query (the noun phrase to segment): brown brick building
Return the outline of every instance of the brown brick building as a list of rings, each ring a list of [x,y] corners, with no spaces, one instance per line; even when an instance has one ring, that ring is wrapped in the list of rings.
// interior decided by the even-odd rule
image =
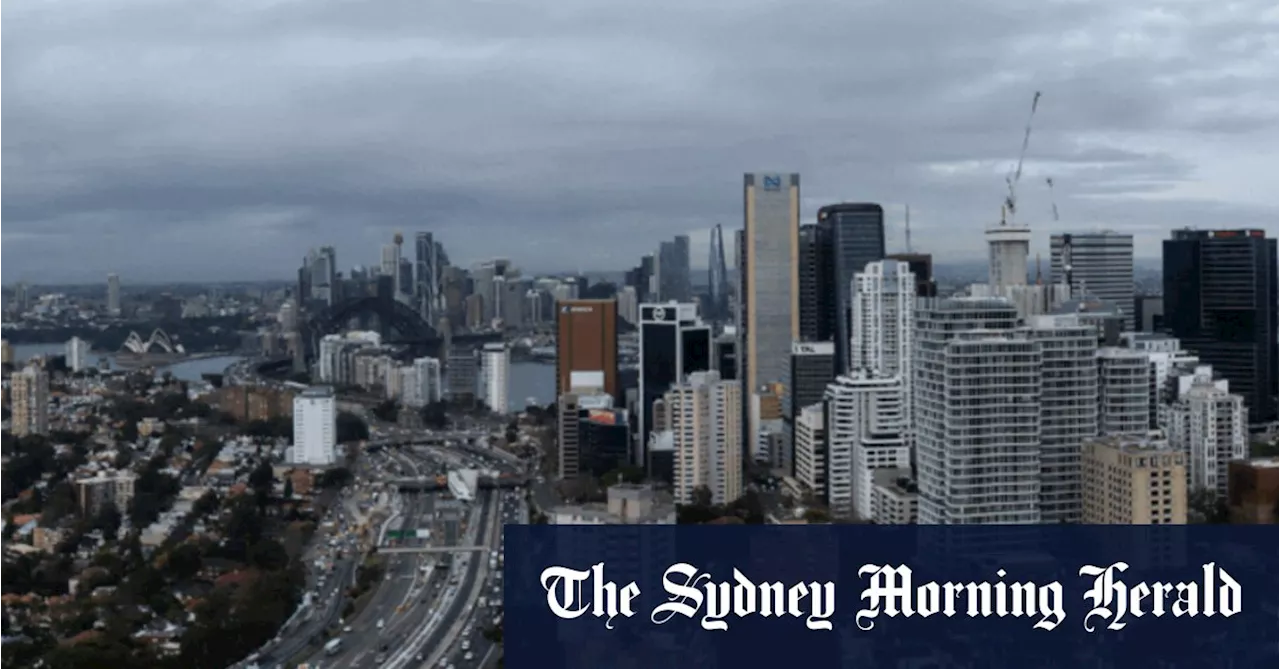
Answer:
[[[601,300],[560,300],[556,304],[557,368],[557,397],[571,390],[570,376],[573,371],[603,371],[605,392],[616,397],[618,388],[617,299]]]
[[[208,395],[208,403],[220,410],[230,414],[240,421],[265,420],[282,416],[292,416],[293,400],[295,393],[291,391],[249,386],[232,386],[219,389]]]
[[[1243,460],[1230,462],[1228,468],[1228,504],[1231,522],[1235,524],[1273,524],[1277,522],[1278,484],[1280,469],[1280,460],[1272,459]]]

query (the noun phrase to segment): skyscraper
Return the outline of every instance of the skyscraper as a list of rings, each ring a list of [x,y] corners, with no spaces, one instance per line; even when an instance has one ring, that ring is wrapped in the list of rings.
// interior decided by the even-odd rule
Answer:
[[[856,273],[862,272],[868,263],[885,258],[884,211],[878,203],[843,203],[821,207],[818,212],[818,225],[825,228],[824,239],[830,246],[830,272],[825,278],[831,290],[826,308],[828,318],[834,320],[831,329],[835,336],[837,371],[843,374],[849,370],[850,323],[851,283]]]
[[[1275,238],[1267,239],[1264,229],[1244,230],[1177,230],[1163,244],[1164,324],[1185,346],[1229,381],[1231,391],[1242,395],[1248,408],[1250,423],[1261,423],[1276,420],[1277,370],[1277,247]]]
[[[293,459],[294,463],[322,466],[332,465],[336,460],[336,402],[332,387],[313,387],[303,391],[293,399]]]
[[[709,247],[708,268],[708,306],[711,313],[711,321],[722,322],[729,318],[729,290],[722,227],[718,223],[712,230]]]
[[[571,372],[596,371],[603,375],[605,392],[617,398],[619,393],[618,382],[617,303],[615,299],[599,300],[564,300],[557,302],[556,333],[557,360],[556,365],[556,397],[570,391]]]
[[[505,343],[490,343],[484,345],[480,355],[481,397],[492,412],[498,414],[509,414],[510,352]]]
[[[849,366],[852,370],[861,369],[888,376],[901,375],[907,378],[911,372],[916,295],[916,281],[907,263],[895,260],[885,260],[869,263],[854,275],[850,303],[852,334],[850,343]],[[910,383],[905,387],[910,394]]]
[[[667,302],[688,302],[692,300],[691,289],[689,247],[689,238],[681,234],[670,241],[662,242],[655,257],[655,268],[657,280],[658,301]]]
[[[788,356],[793,342],[800,338],[799,285],[798,275],[799,253],[800,174],[760,174],[744,175],[744,225],[741,240],[739,316],[739,373],[744,401],[764,384],[785,382]],[[758,432],[747,406],[743,406],[744,444],[754,444]]]
[[[825,431],[827,440],[826,485],[825,498],[833,514],[846,517],[854,516],[871,521],[871,488],[874,471],[878,469],[897,469],[910,467],[908,440],[906,436],[909,414],[901,377],[881,375],[858,369],[849,375],[843,375],[827,386]]]
[[[696,304],[665,303],[641,305],[640,312],[638,414],[638,437],[635,462],[641,466],[647,466],[646,450],[654,427],[653,405],[672,385],[683,382],[691,373],[711,370],[711,329],[699,320]]]
[[[704,486],[711,491],[712,504],[728,504],[741,497],[743,490],[742,436],[740,430],[742,422],[738,413],[742,405],[739,382],[722,380],[714,370],[692,373],[686,381],[673,385],[664,395],[663,401],[668,415],[666,421],[672,435],[674,455],[673,476],[673,490],[677,503],[690,503],[694,489]]]
[[[121,293],[120,280],[118,275],[114,273],[107,274],[107,310],[110,315],[115,316],[119,316],[121,312]]]
[[[414,261],[415,295],[418,311],[429,324],[435,325],[442,314],[438,313],[441,297],[441,280],[442,270],[437,253],[437,246],[431,232],[417,232],[414,241]]]
[[[38,434],[46,434],[48,430],[49,381],[47,373],[39,367],[31,365],[11,375],[12,411],[11,431],[14,436],[24,436]]]
[[[834,303],[833,291],[835,287],[829,283],[830,267],[830,245],[823,235],[827,229],[812,223],[800,226],[798,279],[799,283],[800,340],[810,342],[833,341],[834,336],[833,327],[835,318],[830,312]]]
[[[1052,284],[1067,283],[1076,294],[1086,294],[1118,306],[1124,312],[1126,332],[1134,329],[1134,258],[1133,236],[1109,231],[1081,234],[1056,234],[1051,237],[1051,264]]]
[[[1042,363],[1039,344],[1014,332],[1019,319],[1015,307],[1008,300],[985,298],[949,298],[917,310],[914,374],[914,413],[917,473],[920,494],[919,519],[920,524],[1037,524],[1041,521],[1040,506],[1040,388]]]

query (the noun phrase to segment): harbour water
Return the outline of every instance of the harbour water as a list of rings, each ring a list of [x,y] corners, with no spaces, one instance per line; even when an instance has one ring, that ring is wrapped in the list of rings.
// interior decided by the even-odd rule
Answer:
[[[200,381],[203,374],[219,374],[224,372],[226,368],[243,359],[241,356],[227,355],[186,360],[158,368],[158,373],[170,372],[174,378],[186,381]],[[65,344],[55,343],[40,343],[38,344],[17,344],[13,346],[15,364],[20,367],[25,361],[38,356],[48,356],[65,355]],[[90,354],[90,360],[95,363],[104,356],[108,361],[109,366],[114,367],[115,356],[112,354],[95,351]]]
[[[548,362],[512,362],[510,371],[509,406],[510,411],[522,411],[525,407],[530,398],[543,407],[555,401],[555,365]],[[204,373],[222,374],[228,367],[244,358],[240,356],[229,355],[183,361],[159,369],[160,374],[167,371],[180,380],[199,381]],[[65,345],[56,343],[40,344],[19,344],[13,346],[15,362],[18,366],[34,356],[65,355]],[[113,365],[114,355],[95,352],[90,356],[94,362],[105,356]]]
[[[523,411],[531,397],[538,405],[545,406],[555,402],[555,365],[543,362],[512,362],[510,370],[508,396],[509,411]]]

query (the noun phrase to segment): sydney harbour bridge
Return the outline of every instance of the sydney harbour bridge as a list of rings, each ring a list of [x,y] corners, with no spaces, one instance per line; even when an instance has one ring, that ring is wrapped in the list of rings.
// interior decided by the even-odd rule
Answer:
[[[460,334],[441,334],[416,311],[408,305],[388,297],[362,296],[336,303],[309,315],[300,326],[300,334],[305,345],[307,360],[314,360],[318,353],[321,339],[328,334],[338,334],[355,329],[377,331],[385,344],[408,347],[413,354],[444,358],[449,347],[474,347],[489,342],[502,341],[502,333]]]

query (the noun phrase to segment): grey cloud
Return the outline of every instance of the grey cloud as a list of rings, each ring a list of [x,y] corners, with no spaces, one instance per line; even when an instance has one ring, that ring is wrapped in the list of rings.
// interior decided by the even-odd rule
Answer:
[[[76,3],[6,4],[3,11],[3,162],[4,280],[96,280],[108,270],[143,279],[289,276],[307,246],[333,243],[343,265],[370,263],[392,231],[434,230],[459,261],[506,254],[530,269],[621,268],[670,235],[741,224],[741,173],[768,169],[801,171],[806,218],[825,202],[861,199],[911,205],[921,236],[959,256],[978,256],[982,229],[998,215],[1006,171],[1017,150],[1032,91],[1045,93],[1029,155],[1021,209],[1043,227],[1050,209],[1042,178],[1054,175],[1063,226],[1094,224],[1136,231],[1142,255],[1155,256],[1166,230],[1185,225],[1273,225],[1276,175],[1239,174],[1265,185],[1249,203],[1202,195],[1229,189],[1203,180],[1189,137],[1233,151],[1276,153],[1277,30],[1274,2],[1040,2],[651,2],[635,7],[581,0],[541,4],[500,1],[440,5],[409,0],[184,3],[84,0]],[[1197,197],[1178,195],[1186,184],[1197,184]]]

